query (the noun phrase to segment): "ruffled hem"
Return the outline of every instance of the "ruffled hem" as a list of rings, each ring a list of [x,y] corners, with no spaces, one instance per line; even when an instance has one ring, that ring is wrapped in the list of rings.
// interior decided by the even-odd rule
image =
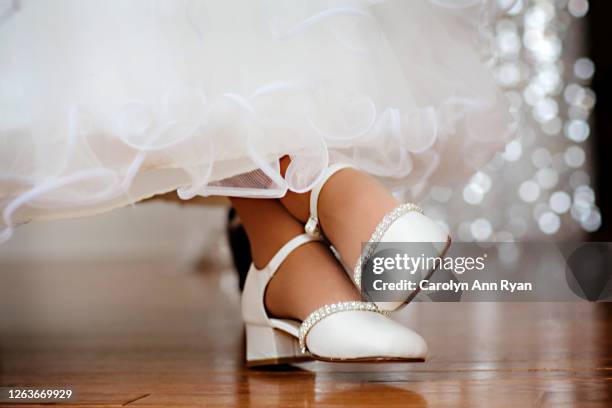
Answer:
[[[182,199],[214,195],[271,198],[282,197],[287,191],[308,192],[330,163],[349,160],[368,173],[382,178],[404,198],[417,198],[434,179],[450,185],[483,165],[512,135],[514,130],[506,102],[490,77],[461,81],[461,74],[480,64],[473,43],[448,53],[448,60],[438,61],[434,48],[425,54],[416,47],[423,34],[413,32],[406,36],[404,15],[429,13],[430,6],[394,1],[371,1],[366,8],[349,3],[323,10],[292,25],[277,17],[270,28],[276,39],[284,41],[323,23],[329,24],[335,13],[377,22],[375,50],[384,68],[372,66],[362,72],[376,74],[375,87],[350,87],[354,80],[336,82],[306,75],[269,83],[241,93],[226,89],[208,93],[204,87],[188,83],[172,84],[158,101],[138,97],[120,103],[72,104],[60,122],[61,106],[52,117],[52,123],[36,123],[21,113],[13,113],[0,128],[1,156],[0,175],[3,230],[0,241],[8,240],[17,224],[36,219],[49,219],[88,215],[117,208],[174,189]],[[476,7],[476,1],[455,2],[431,0],[435,5],[451,7],[434,20],[442,27],[451,21],[455,24],[437,44],[448,48],[454,34],[482,33],[483,25],[475,25],[457,10]],[[360,55],[363,49],[337,22],[332,31],[339,43]],[[287,154],[293,159],[284,177],[280,173],[278,159]],[[490,16],[490,9],[479,8],[478,17]],[[41,139],[41,133],[59,135]],[[382,75],[388,75],[393,79],[389,85]],[[481,66],[476,76],[486,71]],[[412,59],[422,61],[415,67]],[[321,41],[315,37],[310,45]]]

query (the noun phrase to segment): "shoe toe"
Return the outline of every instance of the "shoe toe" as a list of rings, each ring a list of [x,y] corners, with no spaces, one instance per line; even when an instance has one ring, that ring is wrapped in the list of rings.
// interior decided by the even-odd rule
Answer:
[[[366,359],[370,358],[409,359],[424,359],[427,354],[427,345],[425,341],[420,335],[385,316],[375,312],[355,311],[348,311],[331,315],[322,320],[311,329],[306,339],[306,343],[311,353],[320,357],[331,359]]]

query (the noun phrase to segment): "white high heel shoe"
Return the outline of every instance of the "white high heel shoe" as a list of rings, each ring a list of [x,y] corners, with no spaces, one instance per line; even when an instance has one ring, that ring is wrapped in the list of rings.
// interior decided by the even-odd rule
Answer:
[[[246,357],[248,366],[290,363],[313,359],[328,361],[424,361],[427,351],[427,345],[420,335],[392,320],[373,303],[354,301],[342,302],[324,306],[313,312],[302,322],[289,319],[270,318],[267,313],[264,300],[267,285],[285,259],[297,248],[316,239],[303,233],[287,242],[263,269],[257,269],[253,264],[248,273],[242,297],[242,313],[246,328]]]
[[[400,205],[385,215],[376,227],[364,249],[353,270],[353,281],[358,288],[362,290],[362,268],[374,253],[379,242],[397,242],[430,243],[434,244],[435,256],[443,257],[450,246],[450,237],[435,221],[424,215],[421,208],[411,203]],[[312,189],[310,197],[310,215],[305,227],[305,233],[320,240],[325,238],[318,219],[318,201],[321,190],[327,181],[337,172],[346,168],[357,168],[351,164],[337,163],[326,169],[319,183]],[[402,299],[397,301],[379,301],[374,303],[382,310],[389,311],[396,310],[410,302],[416,295],[420,289],[412,291],[405,291],[400,294]],[[422,272],[421,276],[422,280],[428,280],[436,269],[430,269]],[[338,257],[340,256],[335,249],[334,251]]]

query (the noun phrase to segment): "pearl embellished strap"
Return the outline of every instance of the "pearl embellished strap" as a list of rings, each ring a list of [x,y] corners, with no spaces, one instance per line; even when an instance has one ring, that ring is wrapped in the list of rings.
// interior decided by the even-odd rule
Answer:
[[[354,269],[353,275],[356,286],[361,290],[361,283],[362,267],[372,255],[377,245],[393,222],[394,222],[400,217],[409,212],[417,212],[423,214],[423,209],[412,203],[406,203],[400,205],[385,215],[372,234],[369,240],[366,244],[361,255],[358,259]]]
[[[302,353],[306,353],[306,337],[311,329],[319,322],[326,317],[335,313],[349,311],[369,311],[378,313],[383,315],[388,316],[388,312],[379,309],[375,303],[358,301],[346,301],[329,305],[325,305],[311,313],[302,323],[299,329],[299,345]]]

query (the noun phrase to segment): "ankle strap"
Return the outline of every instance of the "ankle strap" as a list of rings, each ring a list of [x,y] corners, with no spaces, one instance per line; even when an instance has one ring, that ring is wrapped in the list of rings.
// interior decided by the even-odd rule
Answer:
[[[354,165],[345,163],[335,163],[324,170],[324,172],[320,182],[315,185],[311,191],[310,198],[310,215],[305,227],[306,234],[315,238],[322,238],[323,236],[319,226],[318,213],[318,199],[322,188],[330,177],[340,170],[347,168],[357,168]]]
[[[287,257],[292,252],[297,248],[302,245],[314,241],[318,240],[314,237],[310,236],[306,234],[300,234],[290,240],[277,252],[263,269],[267,270],[270,275],[269,278],[275,273],[283,262]]]

